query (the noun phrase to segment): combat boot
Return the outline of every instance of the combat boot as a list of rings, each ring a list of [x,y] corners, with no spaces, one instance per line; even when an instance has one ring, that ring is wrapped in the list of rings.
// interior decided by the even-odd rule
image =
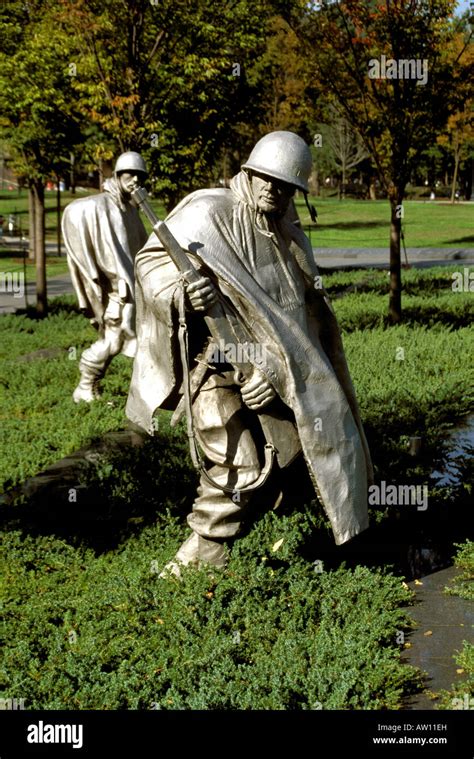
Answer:
[[[229,554],[226,546],[222,543],[204,538],[193,531],[192,533],[180,547],[173,560],[168,563],[160,574],[160,578],[167,579],[171,576],[181,579],[181,568],[184,566],[192,566],[198,568],[203,565],[210,565],[219,569],[223,569],[227,566],[229,558]]]
[[[99,382],[103,374],[102,368],[88,363],[81,358],[79,366],[81,377],[80,381],[73,394],[73,399],[75,403],[85,402],[89,403],[100,398]]]

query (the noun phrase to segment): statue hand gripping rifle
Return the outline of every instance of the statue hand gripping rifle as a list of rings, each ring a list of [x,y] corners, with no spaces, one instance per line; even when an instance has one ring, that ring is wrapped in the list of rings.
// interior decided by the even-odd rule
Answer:
[[[75,402],[90,402],[99,396],[98,382],[104,375],[109,364],[114,356],[121,352],[133,358],[136,350],[134,281],[134,256],[146,242],[147,234],[136,208],[131,201],[131,191],[137,181],[143,181],[147,175],[145,163],[138,153],[131,151],[121,154],[117,160],[113,177],[104,182],[104,192],[97,195],[75,200],[66,207],[62,221],[62,229],[68,256],[68,263],[74,287],[80,306],[99,332],[100,338],[82,354],[80,362],[81,381],[72,395]]]
[[[307,237],[285,214],[296,187],[306,194],[311,165],[310,149],[295,133],[277,131],[261,138],[229,189],[198,190],[185,198],[163,222],[155,223],[155,233],[136,257],[137,340],[138,344],[127,408],[128,418],[151,432],[153,414],[157,408],[176,409],[175,418],[186,408],[192,457],[201,474],[197,497],[187,521],[193,531],[164,570],[180,576],[180,565],[206,563],[224,567],[229,556],[225,545],[235,537],[258,488],[271,475],[274,458],[283,470],[299,455],[303,455],[316,492],[330,520],[337,545],[345,542],[367,528],[367,482],[372,476],[370,458],[336,320],[320,280]],[[195,444],[195,438],[211,466],[205,470]],[[146,207],[145,193],[139,189],[134,192],[137,203]]]

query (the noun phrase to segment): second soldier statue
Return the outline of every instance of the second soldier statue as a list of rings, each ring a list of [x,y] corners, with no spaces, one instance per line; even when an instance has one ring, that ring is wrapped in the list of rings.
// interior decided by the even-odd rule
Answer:
[[[62,221],[62,230],[67,252],[69,269],[80,308],[99,332],[99,339],[81,355],[80,366],[81,379],[72,396],[75,402],[91,402],[100,396],[99,384],[114,356],[121,353],[133,358],[136,349],[134,291],[134,257],[147,240],[147,234],[138,212],[131,201],[131,191],[137,181],[143,182],[147,175],[145,163],[138,153],[131,151],[121,154],[116,163],[113,176],[104,182],[104,192],[75,200],[66,207]]]

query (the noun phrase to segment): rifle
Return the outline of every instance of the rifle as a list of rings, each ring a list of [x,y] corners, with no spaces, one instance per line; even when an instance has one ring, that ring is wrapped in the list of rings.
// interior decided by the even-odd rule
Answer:
[[[281,468],[286,466],[294,460],[301,450],[301,445],[295,424],[276,409],[272,415],[263,412],[257,412],[266,441],[264,467],[256,481],[240,489],[240,492],[251,491],[264,484],[270,473],[275,455]],[[157,237],[175,265],[186,284],[192,284],[203,276],[198,272],[165,223],[158,218],[151,206],[146,188],[136,186],[131,194],[134,201],[150,222]],[[225,347],[234,348],[236,341],[236,336],[229,322],[225,298],[219,293],[217,302],[207,309],[204,319],[212,337],[219,345],[224,346],[223,352],[229,364],[233,366],[236,373],[236,382],[241,385],[252,375],[255,366],[249,361],[237,360],[234,351],[232,356],[227,356]],[[187,413],[187,430],[193,464],[213,486],[225,491],[234,493],[235,489],[216,483],[206,472],[197,446],[192,417],[192,401],[188,367],[187,332],[183,299],[181,299],[179,326],[179,338],[183,368],[183,378],[184,400]],[[242,353],[245,357],[245,343],[242,343]]]

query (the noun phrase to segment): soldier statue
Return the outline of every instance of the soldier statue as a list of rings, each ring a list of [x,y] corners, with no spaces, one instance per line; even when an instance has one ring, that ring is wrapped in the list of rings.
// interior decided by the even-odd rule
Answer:
[[[134,278],[134,257],[147,240],[147,234],[137,209],[131,200],[131,191],[136,181],[143,182],[147,175],[145,163],[140,154],[130,151],[120,155],[116,163],[113,176],[104,182],[104,192],[75,200],[66,207],[62,221],[62,230],[67,252],[67,258],[73,284],[80,307],[99,333],[100,338],[82,353],[79,366],[81,375],[80,381],[73,394],[73,400],[77,403],[82,401],[91,402],[100,396],[99,383],[113,357],[121,352],[133,359],[136,349]]]
[[[136,258],[137,337],[138,344],[127,407],[128,418],[152,434],[155,409],[176,409],[174,418],[179,417],[188,366],[190,371],[188,409],[204,460],[197,495],[187,520],[191,533],[161,574],[181,576],[182,566],[207,564],[225,568],[231,544],[252,512],[261,484],[277,470],[282,474],[297,457],[303,456],[315,491],[330,520],[336,544],[343,544],[368,527],[367,488],[372,476],[371,462],[336,318],[322,283],[309,241],[288,211],[295,189],[304,193],[306,204],[312,161],[309,147],[297,134],[277,130],[261,138],[229,187],[195,191],[184,198],[168,217],[165,224],[200,274],[198,281],[188,285],[163,246],[153,234]],[[226,318],[236,342],[220,346],[210,334],[204,317],[217,301],[224,303]],[[232,362],[244,353],[253,370],[242,379]],[[179,342],[178,329],[186,321],[189,365]],[[271,428],[278,443],[266,447],[261,431]],[[268,447],[275,454],[269,468]]]

